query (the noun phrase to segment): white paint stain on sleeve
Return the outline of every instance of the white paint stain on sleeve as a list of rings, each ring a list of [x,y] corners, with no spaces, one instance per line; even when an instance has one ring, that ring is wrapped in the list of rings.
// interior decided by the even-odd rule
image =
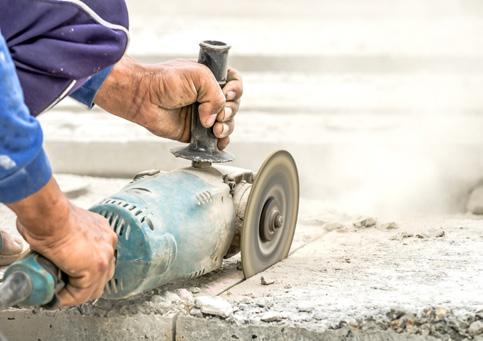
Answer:
[[[0,168],[7,170],[13,169],[16,165],[15,161],[10,158],[9,156],[5,155],[0,155]]]

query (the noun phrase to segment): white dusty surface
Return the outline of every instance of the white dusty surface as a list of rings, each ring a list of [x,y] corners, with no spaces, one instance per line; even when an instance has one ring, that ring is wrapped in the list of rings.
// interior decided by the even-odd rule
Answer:
[[[363,4],[355,0],[342,1],[335,4],[329,1],[305,0],[294,2],[289,0],[279,1],[272,0],[261,2],[255,0],[228,2],[217,2],[215,6],[193,0],[184,1],[182,6],[172,2],[151,0],[141,2],[133,0],[128,1],[132,16],[131,29],[134,38],[130,46],[131,53],[144,55],[167,53],[190,54],[193,45],[204,39],[224,39],[234,44],[233,52],[238,54],[303,55],[309,54],[356,55],[457,55],[480,54],[483,42],[477,33],[481,28],[479,17],[483,10],[479,1],[416,1],[394,1],[390,4],[382,0],[372,0]]]
[[[367,228],[355,228],[350,220],[342,222],[342,226],[334,226],[334,222],[324,226],[335,229],[297,251],[289,258],[263,273],[264,278],[272,280],[274,284],[268,286],[260,284],[260,276],[256,276],[233,288],[224,294],[227,299],[237,303],[240,310],[235,313],[235,319],[247,322],[256,322],[261,320],[267,311],[278,312],[286,323],[317,326],[329,326],[342,320],[353,321],[370,316],[383,316],[391,307],[416,312],[430,306],[439,306],[469,312],[483,309],[483,220],[472,217],[449,216],[433,218],[403,219],[396,221],[401,228],[388,230],[380,225]]]

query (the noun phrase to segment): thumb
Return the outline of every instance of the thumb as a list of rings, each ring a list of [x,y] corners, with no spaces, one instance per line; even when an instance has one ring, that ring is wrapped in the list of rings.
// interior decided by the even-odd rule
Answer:
[[[198,109],[201,124],[206,128],[212,127],[216,120],[218,114],[224,109],[225,103],[225,97],[221,88],[211,71],[207,67],[200,64],[199,81],[199,86],[197,90],[198,94],[197,100],[199,104]]]
[[[93,290],[90,288],[83,289],[74,286],[69,283],[66,287],[65,287],[57,294],[57,298],[59,307],[65,307],[82,304],[93,298]]]

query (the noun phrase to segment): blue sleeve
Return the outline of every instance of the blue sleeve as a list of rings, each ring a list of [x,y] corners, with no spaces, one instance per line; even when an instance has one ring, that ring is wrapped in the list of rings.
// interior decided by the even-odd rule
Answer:
[[[94,107],[94,100],[97,93],[99,89],[112,70],[112,65],[102,70],[94,75],[85,83],[78,89],[70,95],[71,97],[90,108]]]
[[[3,37],[0,33],[0,202],[5,203],[16,202],[38,191],[48,182],[52,175],[51,168],[42,146],[43,136],[40,124],[35,118],[31,116],[25,104],[23,95],[13,62]]]

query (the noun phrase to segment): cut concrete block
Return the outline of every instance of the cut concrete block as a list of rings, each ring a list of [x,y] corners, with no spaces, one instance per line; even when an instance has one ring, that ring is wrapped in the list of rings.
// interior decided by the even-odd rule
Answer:
[[[128,316],[107,317],[85,316],[73,311],[38,311],[34,313],[30,310],[8,310],[0,313],[0,331],[8,341],[29,341],[66,340],[73,341],[96,340],[114,341],[123,340],[150,340],[171,341],[173,337],[173,318],[152,314],[147,315],[139,314]]]

